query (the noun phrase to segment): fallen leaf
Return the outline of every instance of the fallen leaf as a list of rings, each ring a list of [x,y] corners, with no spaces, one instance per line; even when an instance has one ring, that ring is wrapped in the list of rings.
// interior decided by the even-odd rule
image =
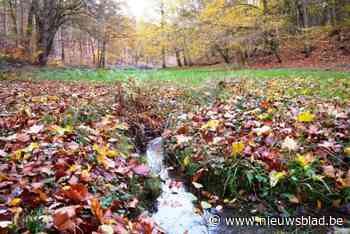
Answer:
[[[289,137],[287,137],[282,144],[282,148],[285,149],[289,150],[290,151],[297,151],[299,147],[297,142],[293,139]]]
[[[313,121],[315,119],[315,115],[314,115],[309,112],[304,112],[300,113],[297,117],[297,121],[300,122],[308,123]]]
[[[244,151],[245,147],[244,143],[240,142],[235,142],[237,143],[233,143],[232,146],[232,154],[235,158],[237,155],[241,155]]]
[[[139,165],[135,167],[132,170],[137,174],[143,176],[148,176],[150,172],[150,168],[148,166],[144,165]]]
[[[269,126],[264,126],[260,128],[257,128],[253,130],[258,136],[267,135],[272,131],[272,128]]]
[[[4,229],[11,225],[13,223],[10,221],[0,221],[0,228],[3,228]]]
[[[192,184],[196,189],[200,189],[204,187],[202,184],[196,182],[192,182]]]
[[[78,203],[86,201],[89,197],[90,195],[87,188],[84,185],[80,184],[77,184],[69,186],[68,187],[64,189],[64,196],[76,203]]]
[[[350,147],[346,147],[348,148],[345,148],[344,153],[345,151],[346,156],[350,156]]]
[[[54,212],[53,219],[54,226],[60,231],[71,231],[75,230],[76,226],[74,218],[75,219],[77,206],[67,206],[69,207],[64,207],[59,209]]]
[[[211,120],[209,121],[200,128],[203,129],[209,129],[215,131],[219,125],[220,123],[220,121],[218,120]]]
[[[93,198],[91,201],[91,210],[94,215],[95,215],[98,220],[99,220],[100,224],[104,224],[104,213],[102,208],[101,207],[99,200],[97,198]]]
[[[336,172],[335,168],[331,165],[327,165],[329,166],[323,166],[323,169],[324,173],[327,177],[334,178],[336,177]]]
[[[22,200],[19,198],[15,198],[11,200],[9,204],[11,206],[19,206],[21,204]]]
[[[44,129],[44,125],[35,125],[33,126],[26,131],[26,133],[31,134],[37,134],[43,130]]]

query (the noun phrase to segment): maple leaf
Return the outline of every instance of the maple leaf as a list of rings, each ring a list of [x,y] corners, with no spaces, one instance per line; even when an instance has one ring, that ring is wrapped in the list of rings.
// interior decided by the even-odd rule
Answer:
[[[242,154],[244,151],[245,147],[244,143],[240,142],[235,142],[237,143],[233,143],[232,146],[232,154],[235,158],[238,155]]]
[[[314,115],[309,112],[304,112],[300,113],[297,117],[297,121],[299,122],[303,122],[306,123],[313,122],[315,118],[315,115]]]
[[[297,142],[293,139],[289,137],[287,137],[282,144],[282,148],[285,149],[289,150],[290,151],[297,151],[299,147]]]

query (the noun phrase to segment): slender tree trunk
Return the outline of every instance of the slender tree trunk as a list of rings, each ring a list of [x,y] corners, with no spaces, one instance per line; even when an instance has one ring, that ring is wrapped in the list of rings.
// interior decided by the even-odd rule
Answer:
[[[83,41],[82,36],[80,32],[79,42],[79,46],[80,56],[80,61],[79,62],[81,66],[83,63],[83,44],[82,39]]]
[[[25,47],[28,54],[31,52],[31,48],[30,47],[33,30],[34,22],[34,5],[32,2],[30,5],[29,14],[28,12],[27,26],[25,38]]]
[[[25,10],[24,1],[22,0],[20,0],[20,5],[21,15],[20,30],[22,43],[23,43],[25,39],[24,40],[25,34],[25,29],[24,24],[25,24],[24,20],[25,14]]]
[[[164,0],[161,0],[161,22],[162,38],[162,46],[161,50],[162,60],[162,68],[165,69],[166,67],[166,49],[164,44],[165,38],[165,9]]]
[[[264,15],[268,15],[268,11],[269,13],[268,8],[268,1],[266,0],[262,0],[263,8],[263,13]]]
[[[17,10],[17,6],[16,2],[14,2],[10,0],[11,1],[8,1],[10,9],[10,15],[12,22],[12,30],[14,34],[15,38],[16,48],[18,45],[18,36],[17,19],[17,13],[16,15]]]
[[[182,67],[181,56],[180,50],[179,49],[175,49],[175,53],[178,66],[178,67]]]
[[[96,65],[96,56],[95,51],[94,42],[92,38],[90,38],[90,44],[91,48],[92,58],[93,65]]]
[[[216,49],[224,60],[226,64],[229,64],[230,62],[230,60],[227,49],[226,51],[222,49],[221,49],[219,45],[215,45]]]
[[[6,5],[7,4],[3,3],[3,22],[4,36],[7,36],[7,10]]]
[[[165,48],[166,47],[162,46],[162,68],[165,69],[167,67],[166,62],[166,57]]]
[[[302,0],[302,6],[303,16],[303,20],[304,28],[308,28],[309,26],[309,21],[308,12],[307,7],[308,9],[308,0]]]
[[[189,65],[188,62],[186,55],[185,51],[184,53],[183,51],[183,62],[184,66],[188,66]]]
[[[65,63],[65,42],[64,33],[64,29],[65,28],[61,27],[61,36],[60,34],[61,42],[61,60],[64,65]]]

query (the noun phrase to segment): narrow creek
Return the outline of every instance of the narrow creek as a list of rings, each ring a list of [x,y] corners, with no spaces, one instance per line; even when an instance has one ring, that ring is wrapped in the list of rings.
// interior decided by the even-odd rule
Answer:
[[[249,211],[242,207],[238,209],[221,208],[219,211],[216,208],[206,209],[203,214],[199,214],[194,204],[197,200],[197,197],[188,191],[183,180],[172,173],[173,168],[167,168],[164,158],[163,142],[162,138],[156,138],[148,144],[146,153],[148,165],[151,171],[156,175],[160,176],[161,180],[161,195],[157,198],[156,211],[152,216],[156,224],[167,234],[250,234],[254,233],[265,234],[280,232],[282,230],[275,227],[259,227],[254,225],[249,227],[229,226],[224,225],[223,220],[234,215],[238,217],[245,217],[249,216]],[[312,233],[332,233],[334,228],[321,226],[312,228]],[[210,222],[214,219],[215,224]]]
[[[154,213],[152,217],[159,227],[167,234],[210,234],[223,233],[221,228],[208,224],[208,219],[216,214],[206,210],[204,215],[198,214],[194,205],[194,202],[198,200],[192,193],[188,192],[183,182],[179,179],[172,176],[170,172],[171,168],[167,168],[164,162],[163,142],[161,138],[157,138],[150,142],[147,148],[147,159],[149,167],[153,173],[160,176],[162,182],[161,187],[161,194],[157,201],[157,212]],[[224,232],[228,234],[232,232]]]

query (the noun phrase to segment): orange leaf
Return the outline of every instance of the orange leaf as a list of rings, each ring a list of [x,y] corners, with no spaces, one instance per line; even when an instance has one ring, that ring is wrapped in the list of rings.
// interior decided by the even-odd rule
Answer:
[[[102,208],[101,207],[99,200],[97,198],[93,198],[91,201],[91,210],[93,214],[94,214],[101,224],[104,224],[104,213]]]
[[[72,232],[75,228],[75,219],[77,206],[71,206],[67,207],[64,207],[57,210],[55,212],[53,216],[53,222],[55,227],[60,231],[66,231],[71,230]]]
[[[89,194],[88,190],[85,186],[80,184],[76,184],[76,185],[69,186],[64,192],[65,197],[66,197],[76,203],[78,203],[83,202],[87,200],[90,194]]]

